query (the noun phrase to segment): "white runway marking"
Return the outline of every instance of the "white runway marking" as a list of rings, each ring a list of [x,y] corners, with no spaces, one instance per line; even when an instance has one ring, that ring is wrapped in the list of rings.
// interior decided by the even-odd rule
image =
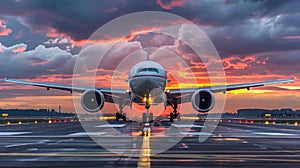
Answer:
[[[254,132],[254,134],[263,135],[279,136],[293,136],[298,134],[281,133],[271,132],[270,132]]]
[[[185,135],[198,135],[196,136],[207,135],[205,136],[209,135],[209,136],[214,134],[203,132],[179,132],[180,134]]]
[[[186,124],[172,124],[172,126],[180,128],[193,128],[191,127],[197,128],[201,128],[205,127],[200,125]]]
[[[76,132],[78,133],[74,133],[67,135],[70,136],[93,136],[102,135],[106,133],[107,132]]]
[[[95,127],[102,128],[110,128],[108,127],[116,128],[120,128],[126,126],[126,124],[106,124],[102,125],[95,126]]]
[[[0,136],[6,136],[17,135],[28,134],[32,132],[30,132],[0,132]]]
[[[48,142],[50,140],[43,140],[41,141],[29,143],[18,143],[4,146],[7,148],[14,147],[25,146],[30,145],[43,144]]]

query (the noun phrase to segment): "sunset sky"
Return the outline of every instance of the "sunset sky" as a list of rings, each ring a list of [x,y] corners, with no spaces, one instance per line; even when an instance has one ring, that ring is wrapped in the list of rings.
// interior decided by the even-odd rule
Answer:
[[[300,1],[246,0],[237,1],[231,0],[193,0],[189,1],[151,0],[147,1],[137,0],[111,0],[107,1],[61,0],[42,1],[38,0],[2,0],[0,7],[0,78],[6,77],[36,81],[72,84],[73,68],[80,52],[85,51],[83,47],[88,38],[100,27],[108,22],[121,16],[135,12],[148,11],[160,11],[175,14],[191,21],[202,29],[215,47],[223,62],[227,83],[240,83],[289,78],[294,77],[297,82],[286,84],[280,84],[257,88],[250,91],[243,90],[228,92],[224,112],[235,112],[240,108],[264,108],[268,109],[287,108],[300,109]],[[175,39],[157,34],[144,33],[157,27],[154,23],[129,31],[137,33],[98,39],[97,44],[103,46],[112,41],[119,41],[108,54],[108,58],[97,70],[97,87],[109,87],[114,76],[114,70],[120,63],[124,57],[133,51],[151,46],[153,50],[153,57],[160,59],[158,50],[162,48],[168,48],[181,57],[191,68],[198,82],[204,85],[209,85],[206,68],[200,60],[195,58],[189,47]],[[72,96],[68,92],[51,90],[46,92],[46,89],[0,82],[0,108],[57,108],[61,105],[63,111],[74,112]],[[184,86],[191,86],[186,69],[180,66],[175,67],[167,66],[166,70],[170,72],[169,77],[173,74],[178,73]],[[127,88],[125,82],[128,72],[123,72],[116,77],[125,83],[118,83],[119,87]],[[105,105],[105,111],[116,111],[109,105]],[[174,88],[174,83],[170,82],[169,86]],[[190,31],[182,29],[183,34]],[[147,45],[144,41],[151,41]],[[85,71],[92,70],[85,67]]]

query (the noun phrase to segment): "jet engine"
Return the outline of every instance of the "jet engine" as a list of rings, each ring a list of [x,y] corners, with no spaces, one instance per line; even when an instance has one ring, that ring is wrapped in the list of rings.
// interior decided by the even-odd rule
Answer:
[[[194,109],[199,112],[207,112],[213,108],[215,103],[215,101],[214,94],[209,90],[203,89],[199,89],[192,95],[191,102]]]
[[[96,112],[102,109],[104,105],[105,99],[103,93],[101,91],[93,89],[89,89],[84,92],[81,98],[81,104],[83,108],[84,109],[89,112]]]

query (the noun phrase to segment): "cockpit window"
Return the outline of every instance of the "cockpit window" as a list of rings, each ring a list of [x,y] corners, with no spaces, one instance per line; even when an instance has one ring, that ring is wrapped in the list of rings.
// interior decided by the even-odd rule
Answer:
[[[159,73],[159,70],[156,68],[141,68],[137,70],[137,73],[142,72],[154,72]]]
[[[137,73],[142,72],[147,72],[147,68],[141,68],[137,70]]]

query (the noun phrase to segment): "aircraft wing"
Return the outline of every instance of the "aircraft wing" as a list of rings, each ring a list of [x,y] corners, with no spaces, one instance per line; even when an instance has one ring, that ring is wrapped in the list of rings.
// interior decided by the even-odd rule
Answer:
[[[290,79],[279,80],[275,80],[259,82],[248,83],[236,84],[225,85],[217,86],[212,86],[196,88],[192,88],[174,89],[170,89],[168,96],[168,100],[170,101],[172,99],[176,98],[182,103],[189,102],[191,99],[192,94],[196,91],[200,89],[206,89],[211,91],[214,93],[220,92],[224,92],[234,90],[242,89],[246,89],[250,90],[250,88],[255,87],[257,87],[272,84],[280,83],[293,82],[294,80],[294,78],[290,78]]]
[[[95,88],[87,87],[75,86],[59,84],[42,82],[34,82],[21,80],[11,79],[6,78],[5,81],[8,82],[16,83],[26,85],[30,85],[34,86],[47,88],[47,90],[52,89],[54,89],[68,91],[71,93],[73,92],[77,92],[82,93],[89,89],[95,89],[100,90],[104,95],[106,103],[107,102],[114,103],[119,103],[117,102],[121,100],[119,99],[124,99],[121,101],[125,101],[124,103],[128,102],[126,101],[130,102],[130,100],[128,94],[126,93],[126,89],[120,89],[100,88]]]

